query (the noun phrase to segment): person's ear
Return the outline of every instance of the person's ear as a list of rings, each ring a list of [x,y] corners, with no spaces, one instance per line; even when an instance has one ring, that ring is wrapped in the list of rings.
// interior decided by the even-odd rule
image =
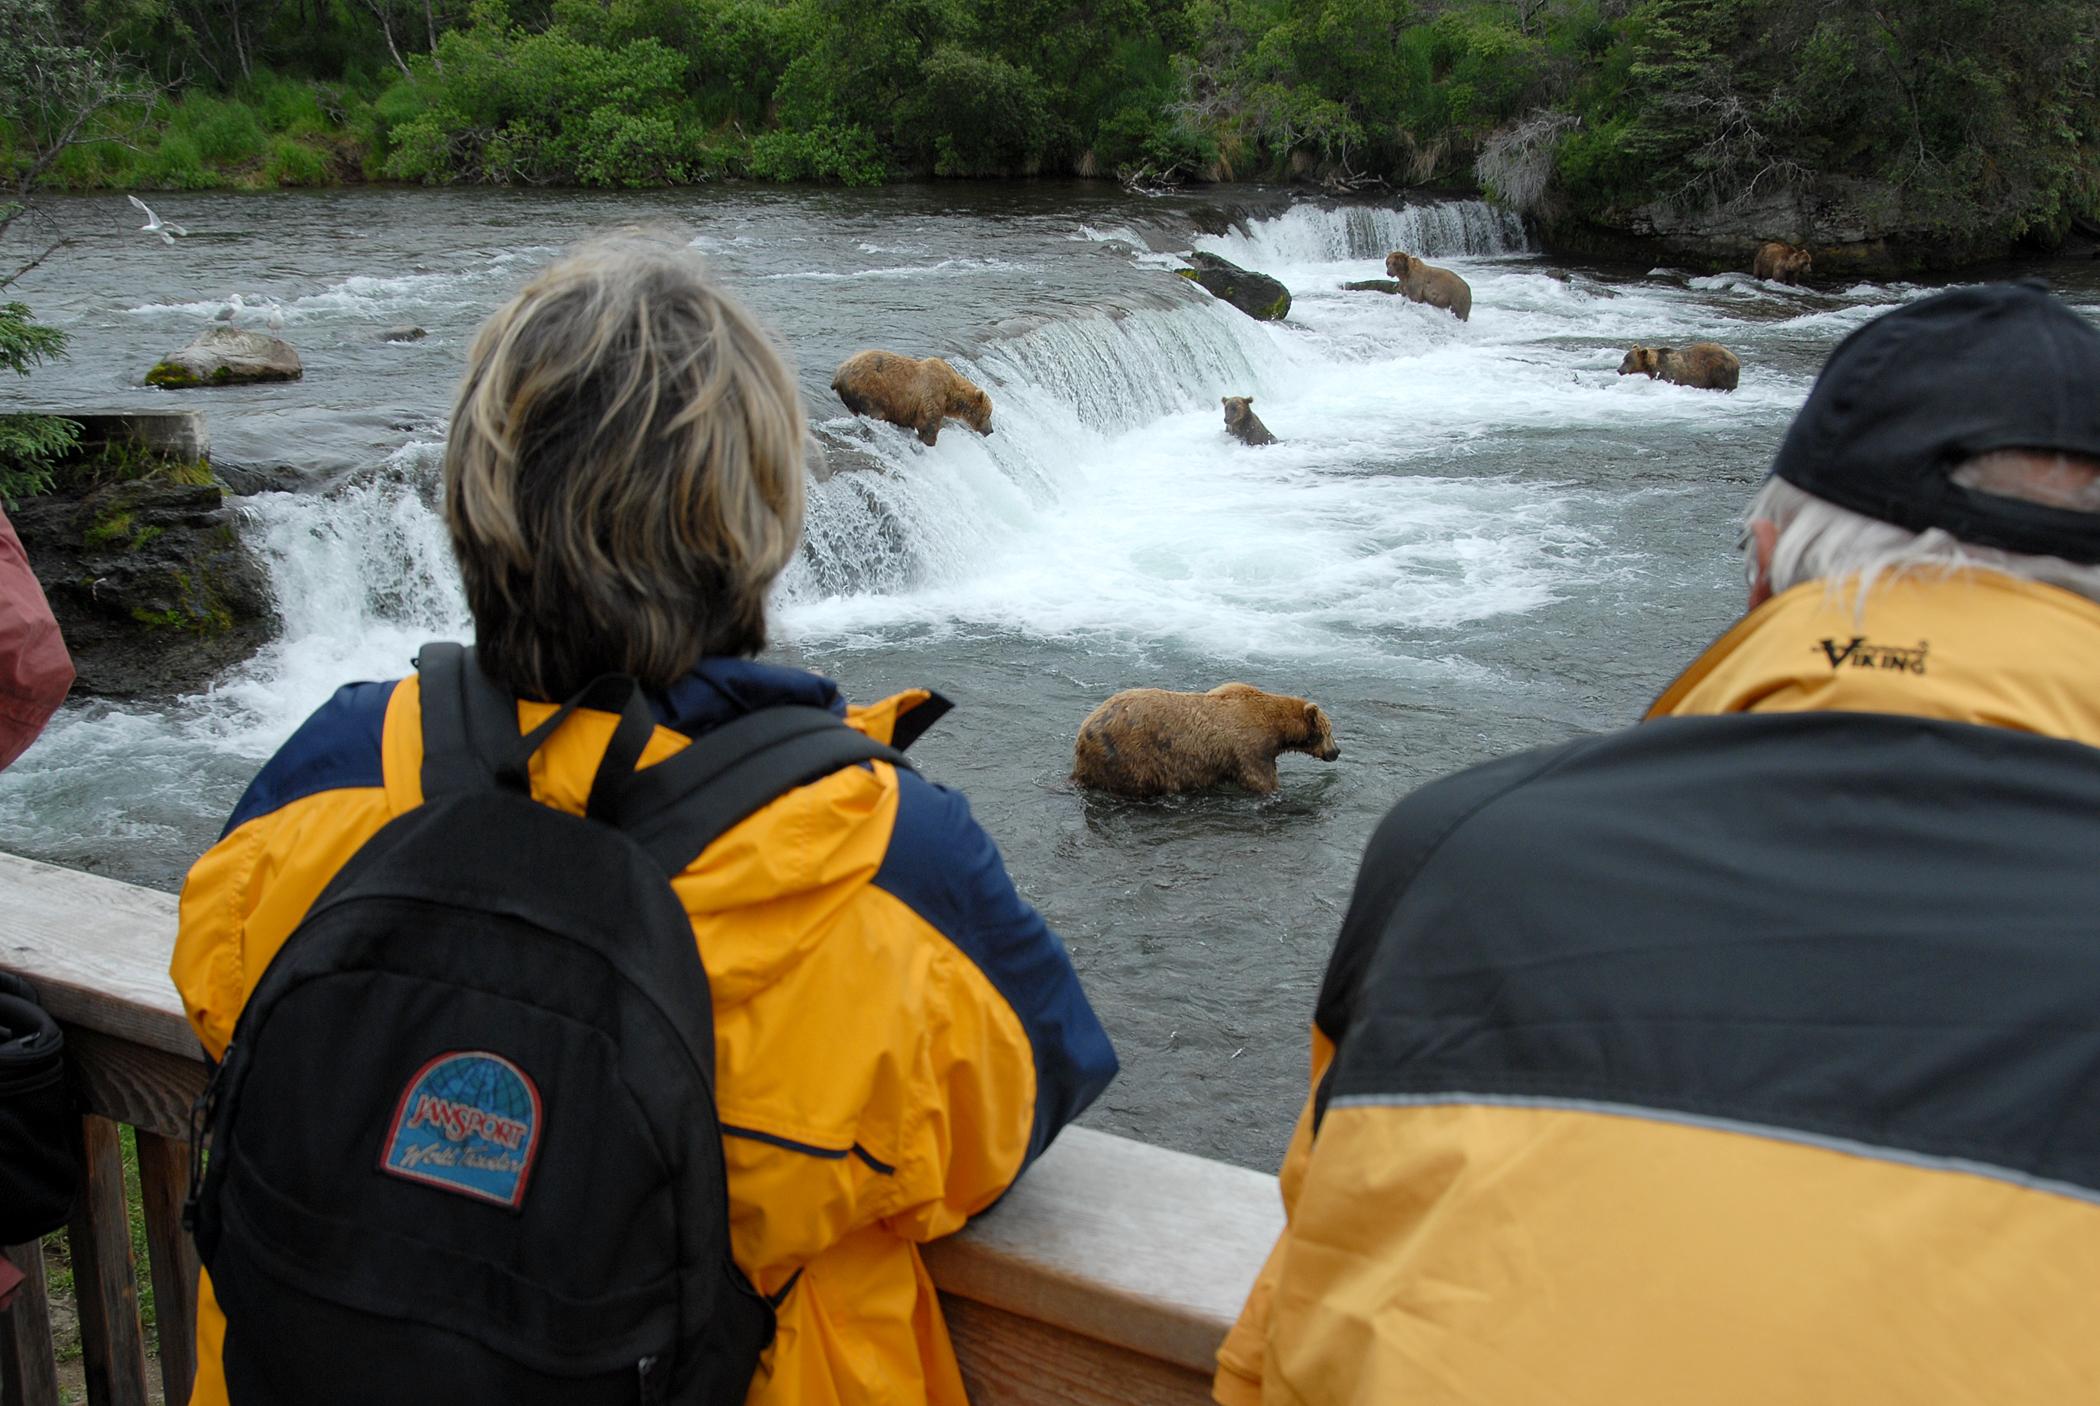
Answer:
[[[1773,596],[1770,568],[1778,534],[1777,526],[1767,519],[1756,519],[1747,524],[1751,540],[1751,563],[1748,608],[1754,610]]]

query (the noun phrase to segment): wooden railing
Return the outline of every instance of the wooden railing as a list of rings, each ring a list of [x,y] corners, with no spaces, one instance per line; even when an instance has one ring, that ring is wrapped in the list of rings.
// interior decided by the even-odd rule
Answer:
[[[995,1210],[926,1252],[975,1406],[1201,1402],[1207,1400],[1212,1356],[1282,1223],[1274,1178],[1083,1128],[1071,1128]],[[68,1230],[87,1401],[92,1406],[145,1406],[156,1379],[169,1406],[186,1401],[193,1372],[195,1252],[178,1219],[188,1180],[188,1112],[206,1077],[201,1052],[165,974],[176,923],[172,896],[0,853],[0,966],[29,978],[65,1029],[69,1063],[86,1110],[80,1133],[89,1186]],[[32,1244],[6,1250],[31,1280],[0,1320],[0,1406],[56,1406],[60,1400],[41,1251]],[[134,1129],[159,1343],[158,1378],[148,1375],[124,1187],[120,1125]]]

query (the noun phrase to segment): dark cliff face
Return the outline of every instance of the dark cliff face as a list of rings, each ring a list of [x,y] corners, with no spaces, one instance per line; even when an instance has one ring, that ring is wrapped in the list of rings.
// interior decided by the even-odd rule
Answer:
[[[65,635],[77,672],[76,695],[127,697],[177,694],[201,689],[225,668],[249,656],[274,633],[277,621],[264,568],[240,540],[236,514],[217,481],[185,482],[155,477],[48,495],[18,504],[11,516]]]

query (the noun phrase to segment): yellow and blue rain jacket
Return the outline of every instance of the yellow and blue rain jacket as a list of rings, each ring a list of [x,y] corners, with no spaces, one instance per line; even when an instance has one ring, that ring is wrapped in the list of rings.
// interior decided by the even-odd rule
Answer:
[[[934,1290],[916,1249],[992,1204],[1116,1073],[1116,1059],[1056,935],[1016,892],[999,855],[960,794],[880,762],[843,770],[782,796],[721,837],[672,882],[690,917],[711,988],[734,1256],[760,1292],[779,1297],[778,1330],[748,1398],[766,1406],[829,1406],[833,1403],[963,1403],[964,1391]],[[220,838],[188,874],[171,974],[207,1053],[219,1058],[261,973],[337,870],[386,822],[421,803],[420,691],[413,679],[347,685],[311,717],[256,776]],[[744,660],[709,659],[653,701],[660,722],[640,765],[662,761],[714,725],[783,702],[827,708],[876,740],[905,746],[949,708],[936,694],[912,690],[863,708],[848,708],[832,682],[806,672]],[[562,728],[532,760],[533,793],[540,801],[579,815],[616,719],[586,711]],[[199,1300],[197,1406],[228,1403],[219,1357],[225,1324],[206,1278]],[[521,730],[547,716],[553,704],[522,702]]]

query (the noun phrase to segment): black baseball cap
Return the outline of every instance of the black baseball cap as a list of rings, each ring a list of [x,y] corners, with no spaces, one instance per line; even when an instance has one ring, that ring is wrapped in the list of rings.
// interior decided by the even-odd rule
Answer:
[[[2000,448],[2057,451],[2100,460],[2100,330],[2034,281],[1963,288],[1931,296],[1884,315],[1849,335],[1833,352],[1778,451],[1772,473],[1825,501],[1916,531],[1938,527],[1967,543],[2085,563],[2100,563],[2100,514],[2057,508],[1958,486],[1949,473],[1968,458]]]

